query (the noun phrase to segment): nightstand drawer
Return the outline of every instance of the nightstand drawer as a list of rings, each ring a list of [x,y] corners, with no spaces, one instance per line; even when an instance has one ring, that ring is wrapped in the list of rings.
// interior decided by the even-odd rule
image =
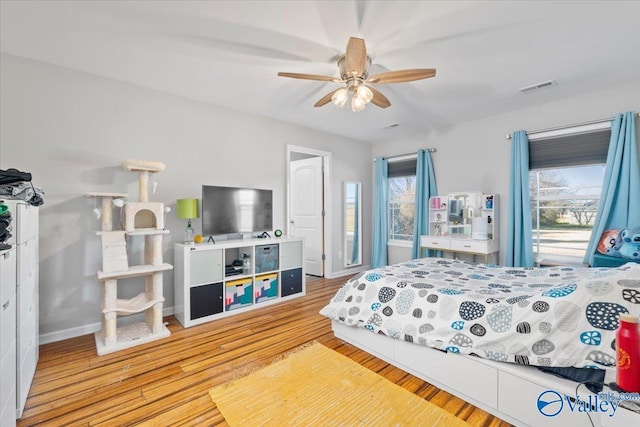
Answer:
[[[424,248],[441,249],[449,249],[451,246],[451,239],[446,237],[430,236],[420,236],[420,246]]]
[[[459,240],[453,239],[451,241],[451,249],[457,252],[462,252],[477,253],[486,254],[488,251],[488,246],[487,241],[460,240]]]

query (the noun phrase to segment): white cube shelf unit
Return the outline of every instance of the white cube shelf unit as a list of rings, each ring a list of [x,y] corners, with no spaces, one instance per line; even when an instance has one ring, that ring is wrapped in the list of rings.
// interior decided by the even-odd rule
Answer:
[[[303,262],[303,239],[294,237],[284,237],[268,239],[251,239],[228,241],[212,244],[175,244],[174,249],[174,315],[185,328],[249,310],[260,308],[265,306],[305,295],[306,289]],[[246,255],[249,259],[249,267],[241,264]]]

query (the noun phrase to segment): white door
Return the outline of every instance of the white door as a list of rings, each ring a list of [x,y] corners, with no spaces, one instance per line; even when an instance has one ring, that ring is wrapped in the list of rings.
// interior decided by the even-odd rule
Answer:
[[[291,235],[304,238],[304,265],[306,274],[324,276],[323,249],[323,188],[322,157],[313,157],[307,159],[290,161],[290,225]]]

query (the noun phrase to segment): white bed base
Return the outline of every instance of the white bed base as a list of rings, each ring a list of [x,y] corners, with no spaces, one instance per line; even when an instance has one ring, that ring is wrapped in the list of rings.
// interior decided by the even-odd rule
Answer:
[[[553,390],[574,397],[577,383],[544,373],[533,367],[497,362],[470,356],[451,354],[414,344],[372,333],[362,328],[346,326],[333,320],[332,325],[335,336],[385,361],[510,423],[519,426],[592,426],[585,412],[571,412],[566,402],[558,415],[551,417],[544,416],[537,410],[537,399],[545,390]],[[590,412],[591,419],[596,427],[617,427],[640,426],[640,415],[619,406],[611,418],[610,413]],[[579,390],[580,398],[586,400],[593,394],[582,385]]]

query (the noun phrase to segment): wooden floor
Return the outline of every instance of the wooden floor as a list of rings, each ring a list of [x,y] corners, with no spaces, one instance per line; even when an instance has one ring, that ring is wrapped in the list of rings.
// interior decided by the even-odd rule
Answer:
[[[93,334],[41,346],[39,363],[23,416],[17,426],[51,425],[56,426],[189,426],[226,425],[224,419],[211,400],[207,392],[211,388],[268,363],[301,345],[315,340],[349,357],[368,368],[476,426],[509,426],[505,422],[334,337],[330,328],[330,321],[317,313],[346,279],[322,280],[310,282],[305,297],[229,317],[187,329],[183,328],[173,316],[166,318],[172,336],[151,343],[103,356],[97,356]]]

